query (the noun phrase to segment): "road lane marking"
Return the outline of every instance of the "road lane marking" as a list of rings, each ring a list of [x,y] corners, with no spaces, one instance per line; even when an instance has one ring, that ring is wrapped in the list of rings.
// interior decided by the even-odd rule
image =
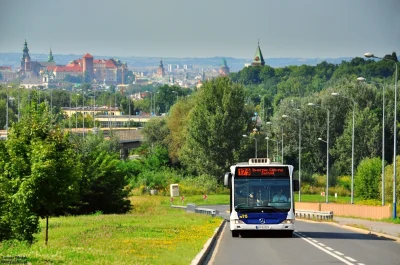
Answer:
[[[354,262],[356,262],[356,260],[350,257],[345,256],[345,258],[346,258],[351,261]]]
[[[352,263],[345,259],[334,253],[333,253],[325,248],[324,248],[313,242],[311,242],[316,240],[310,240],[307,238],[302,236],[297,233],[295,233],[296,235],[300,237],[305,241],[319,249],[330,255],[339,260],[348,265],[354,265],[354,263]]]
[[[324,247],[325,245],[322,243],[318,243],[319,245]]]
[[[333,249],[329,247],[327,247],[325,248],[331,251],[333,251]]]
[[[344,254],[338,251],[335,251],[333,252],[339,255],[343,256]]]

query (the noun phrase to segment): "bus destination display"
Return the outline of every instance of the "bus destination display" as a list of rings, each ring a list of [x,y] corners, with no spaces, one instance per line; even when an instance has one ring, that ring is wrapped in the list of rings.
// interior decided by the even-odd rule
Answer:
[[[262,177],[281,176],[289,176],[288,168],[286,167],[238,167],[236,176],[239,177]]]

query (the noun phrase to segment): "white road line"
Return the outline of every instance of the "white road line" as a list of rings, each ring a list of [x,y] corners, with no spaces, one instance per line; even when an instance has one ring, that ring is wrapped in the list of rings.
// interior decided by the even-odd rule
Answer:
[[[308,239],[299,235],[297,236],[299,236],[304,240],[310,244],[321,250],[330,255],[334,257],[339,260],[348,265],[353,265],[355,264],[351,263],[345,259],[339,256],[334,253],[331,252],[315,243]]]
[[[335,251],[333,252],[339,255],[343,256],[344,254],[338,251]]]
[[[319,243],[317,244],[324,247],[325,245],[323,243]]]
[[[325,248],[331,251],[333,251],[333,249],[329,247],[327,247]]]
[[[354,262],[356,262],[356,260],[350,257],[345,256],[345,258],[346,258],[351,261]]]
[[[317,243],[319,241],[315,240],[312,239],[313,242]]]
[[[364,265],[366,264],[360,263],[357,264],[360,265]]]

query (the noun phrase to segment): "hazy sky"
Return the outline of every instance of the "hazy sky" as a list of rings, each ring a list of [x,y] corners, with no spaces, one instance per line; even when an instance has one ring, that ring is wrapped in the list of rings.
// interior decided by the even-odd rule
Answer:
[[[50,46],[55,54],[83,54],[87,52],[96,55],[124,56],[177,57],[202,57],[225,56],[240,58],[253,58],[258,39],[265,58],[278,57],[330,58],[362,56],[366,52],[372,52],[378,56],[396,51],[400,56],[400,0],[162,0],[50,0],[0,0],[0,52],[21,52],[25,38],[31,53],[48,53]]]

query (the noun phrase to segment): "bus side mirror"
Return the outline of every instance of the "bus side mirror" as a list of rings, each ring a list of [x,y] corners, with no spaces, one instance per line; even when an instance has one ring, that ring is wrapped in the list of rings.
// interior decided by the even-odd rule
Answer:
[[[224,178],[224,185],[230,187],[231,185],[231,180],[232,174],[230,172],[226,172],[228,173],[225,173]]]
[[[299,180],[294,179],[293,182],[293,191],[299,191],[300,187],[299,186]]]

